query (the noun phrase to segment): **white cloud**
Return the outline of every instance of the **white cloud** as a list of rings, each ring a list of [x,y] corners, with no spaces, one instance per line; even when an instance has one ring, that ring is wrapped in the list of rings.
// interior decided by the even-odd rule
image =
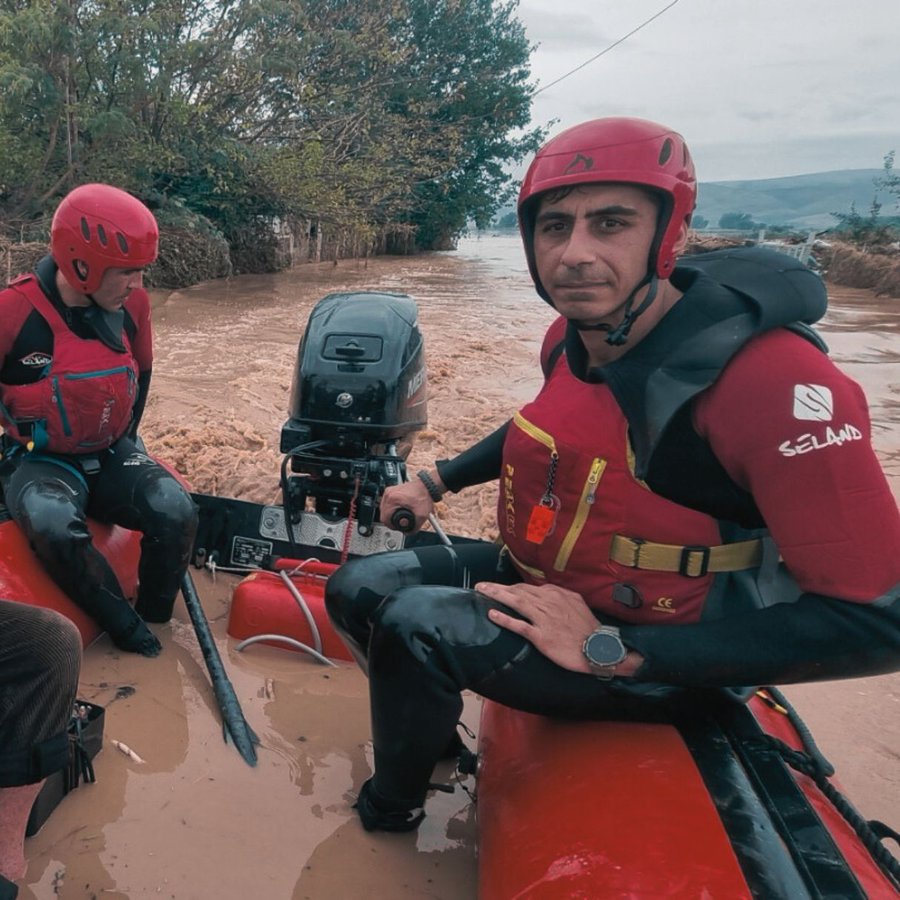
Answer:
[[[534,99],[533,124],[559,119],[552,133],[589,118],[607,115],[634,115],[661,121],[682,131],[691,146],[703,180],[768,177],[847,168],[879,168],[886,151],[900,148],[900,56],[895,48],[900,32],[900,15],[895,4],[880,0],[702,0],[683,0],[623,43]],[[518,12],[530,40],[540,45],[531,59],[534,81],[546,86],[604,49],[667,5],[665,0],[522,0]]]

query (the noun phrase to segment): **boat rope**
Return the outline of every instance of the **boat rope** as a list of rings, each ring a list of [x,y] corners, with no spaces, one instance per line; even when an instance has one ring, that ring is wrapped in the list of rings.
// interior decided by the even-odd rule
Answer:
[[[809,729],[781,691],[767,686],[766,691],[776,703],[782,707],[796,731],[804,749],[796,750],[772,735],[765,735],[763,739],[765,744],[775,749],[784,761],[793,769],[809,777],[853,829],[873,859],[888,877],[894,881],[896,887],[900,887],[900,862],[882,842],[887,837],[900,844],[900,834],[878,820],[867,820],[829,780],[835,769],[818,748]]]
[[[211,573],[214,579],[216,572],[234,573],[239,574],[249,574],[258,570],[258,566],[218,566],[214,559],[208,559],[204,564],[204,568]]]

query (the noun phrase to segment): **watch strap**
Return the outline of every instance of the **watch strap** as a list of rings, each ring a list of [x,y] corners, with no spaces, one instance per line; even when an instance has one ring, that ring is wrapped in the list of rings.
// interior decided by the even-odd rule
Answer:
[[[431,499],[435,502],[441,501],[444,493],[438,486],[427,471],[423,469],[417,472],[417,476],[425,487]]]

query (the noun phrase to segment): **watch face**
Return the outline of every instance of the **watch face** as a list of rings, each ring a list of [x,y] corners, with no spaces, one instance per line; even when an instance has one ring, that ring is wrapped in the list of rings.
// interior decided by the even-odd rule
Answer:
[[[626,655],[626,651],[619,637],[615,633],[599,632],[594,632],[588,639],[585,645],[585,653],[589,661],[595,665],[602,666],[612,666],[622,661]]]

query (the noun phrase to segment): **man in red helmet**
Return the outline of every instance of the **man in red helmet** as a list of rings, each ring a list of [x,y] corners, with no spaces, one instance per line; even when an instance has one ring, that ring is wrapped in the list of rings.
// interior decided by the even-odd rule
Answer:
[[[197,522],[196,505],[175,478],[144,452],[136,434],[147,398],[152,366],[152,339],[149,297],[142,287],[143,270],[158,256],[158,226],[149,208],[127,192],[105,184],[87,184],[74,189],[61,201],[51,224],[50,254],[39,262],[33,273],[19,277],[0,293],[0,421],[4,430],[0,483],[9,512],[26,534],[33,549],[58,585],[105,629],[119,648],[149,656],[158,655],[162,645],[144,621],[168,622],[189,557]],[[86,517],[143,532],[136,610],[129,604],[110,565],[93,545]]]
[[[465,452],[384,493],[382,521],[404,506],[422,523],[445,492],[499,478],[498,526],[503,543],[428,547],[350,561],[330,578],[326,594],[330,616],[369,673],[375,771],[360,791],[357,808],[365,828],[404,832],[418,826],[434,763],[453,747],[463,689],[515,708],[546,715],[655,718],[691,692],[883,673],[900,668],[900,515],[869,440],[868,412],[860,388],[834,366],[809,324],[825,312],[825,291],[818,277],[782,256],[733,255],[716,278],[675,260],[684,249],[697,191],[693,164],[682,137],[664,126],[634,118],[593,120],[564,132],[537,152],[519,196],[519,219],[528,265],[539,295],[560,313],[543,341],[543,389],[510,422]]]

